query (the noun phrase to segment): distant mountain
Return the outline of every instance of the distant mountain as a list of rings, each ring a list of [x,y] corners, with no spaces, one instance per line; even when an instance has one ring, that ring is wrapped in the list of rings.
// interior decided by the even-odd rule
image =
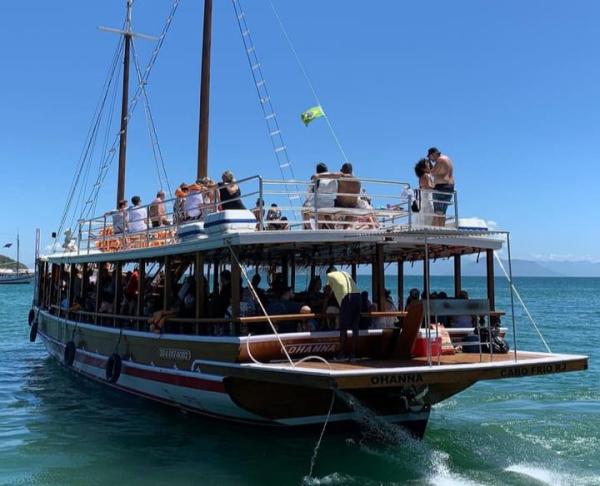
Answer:
[[[512,271],[514,276],[521,277],[600,277],[600,263],[592,262],[550,261],[537,261],[521,259],[512,259]],[[479,262],[463,256],[462,271],[463,276],[486,276],[486,265],[485,256],[481,256]],[[431,265],[431,275],[448,276],[453,275],[453,260],[439,260]],[[405,264],[405,275],[422,275],[422,265],[416,262],[413,266]],[[503,273],[497,262],[494,262],[494,271],[496,276],[502,276]],[[508,262],[503,260],[504,266],[508,272]],[[391,273],[396,273],[394,268]]]
[[[9,257],[2,255],[0,255],[0,269],[15,269],[16,267],[16,261]],[[28,268],[25,264],[21,263],[19,265],[20,270],[21,269],[28,269]]]

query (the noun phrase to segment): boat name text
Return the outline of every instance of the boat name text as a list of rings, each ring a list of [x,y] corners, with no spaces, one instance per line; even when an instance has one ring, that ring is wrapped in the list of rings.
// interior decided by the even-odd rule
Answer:
[[[180,360],[184,360],[189,361],[191,358],[191,351],[183,349],[169,348],[159,348],[159,357],[163,359]]]
[[[509,368],[501,370],[501,378],[531,376],[554,373],[563,372],[567,371],[566,363],[562,362],[561,363],[549,364],[543,364],[517,368]]]
[[[303,354],[316,353],[322,353],[335,352],[338,346],[334,343],[300,343],[286,346],[287,352],[291,355]]]
[[[372,385],[384,385],[411,384],[422,383],[423,379],[422,375],[417,373],[416,374],[411,374],[389,375],[376,375],[372,376],[370,380]]]

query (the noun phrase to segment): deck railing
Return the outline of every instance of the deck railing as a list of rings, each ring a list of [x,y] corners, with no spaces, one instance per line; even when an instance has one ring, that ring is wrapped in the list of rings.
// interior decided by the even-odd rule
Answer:
[[[378,230],[458,227],[458,212],[456,192],[425,191],[413,190],[408,183],[379,179],[322,176],[309,181],[265,179],[259,176],[253,176],[234,182],[240,187],[241,195],[229,201],[240,201],[257,219],[256,231],[347,230]],[[164,213],[150,216],[155,203],[119,211],[115,210],[91,219],[79,221],[76,241],[65,241],[64,247],[69,251],[87,254],[93,251],[111,252],[174,244],[180,241],[178,234],[182,226],[203,221],[208,214],[223,210],[219,198],[219,187],[212,186],[184,197],[169,199],[162,202]]]

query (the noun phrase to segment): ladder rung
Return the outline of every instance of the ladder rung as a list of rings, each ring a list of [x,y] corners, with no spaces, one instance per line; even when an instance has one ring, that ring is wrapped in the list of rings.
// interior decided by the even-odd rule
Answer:
[[[248,53],[254,52],[256,50],[254,46],[252,46],[246,49],[247,54]]]
[[[290,195],[289,198],[291,200],[296,200],[300,199],[300,196],[298,195]]]
[[[241,20],[245,15],[245,14],[246,13],[242,12],[236,17]]]
[[[259,68],[260,67],[260,63],[255,63],[257,64],[253,64],[251,67],[251,68],[253,71]]]
[[[286,168],[290,166],[290,163],[283,163],[285,164],[280,164],[280,168]]]
[[[280,146],[282,147],[275,148],[275,152],[278,153],[286,150],[286,146]]]
[[[270,97],[263,97],[265,98],[260,98],[260,102],[263,104],[267,103],[268,101],[269,103]]]
[[[247,36],[250,34],[249,28],[247,31],[246,29],[243,33],[242,31],[242,36],[246,37]]]
[[[281,133],[281,130],[277,130],[270,132],[270,134],[269,134],[271,137],[277,135]]]
[[[276,114],[274,113],[272,113],[268,115],[264,118],[267,120],[274,118],[275,118]]]
[[[266,82],[265,80],[261,80],[257,82],[256,81],[256,86],[259,87],[263,86]]]

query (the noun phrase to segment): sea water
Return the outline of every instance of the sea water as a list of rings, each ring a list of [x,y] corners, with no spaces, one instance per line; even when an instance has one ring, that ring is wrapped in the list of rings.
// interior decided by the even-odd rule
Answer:
[[[347,434],[326,430],[311,478],[307,477],[319,430],[277,430],[235,425],[189,415],[110,390],[75,375],[48,358],[41,342],[29,343],[27,319],[33,287],[0,286],[0,485],[96,485],[117,484],[140,485],[265,485],[310,484],[314,485],[471,484],[552,484],[600,484],[600,279],[517,278],[517,287],[553,351],[590,355],[590,369],[582,372],[483,382],[434,407],[424,439],[417,442],[396,430],[367,430],[383,426],[367,417],[364,421],[365,434]],[[543,351],[542,344],[522,310],[516,307],[518,347]],[[513,346],[508,287],[497,278],[497,307],[508,312],[502,323],[510,329],[508,341]],[[463,278],[463,286],[473,298],[485,297],[485,278]],[[431,289],[453,292],[453,278],[433,277]],[[421,279],[407,276],[406,289],[421,286]],[[359,286],[369,288],[369,277],[359,277]],[[385,284],[395,293],[393,276]]]

